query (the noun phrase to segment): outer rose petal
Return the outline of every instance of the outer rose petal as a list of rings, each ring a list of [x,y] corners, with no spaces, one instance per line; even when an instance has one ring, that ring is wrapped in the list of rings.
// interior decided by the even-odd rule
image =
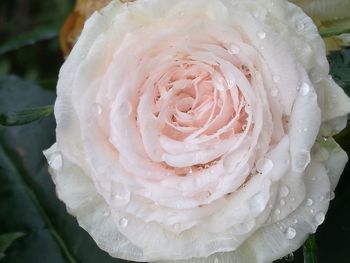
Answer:
[[[314,152],[309,156],[322,120],[331,122],[328,126],[334,127],[333,121],[349,112],[349,102],[337,86],[337,105],[333,111],[327,112],[330,104],[325,95],[332,85],[325,85],[323,80],[328,76],[328,66],[323,43],[314,24],[300,9],[286,1],[262,0],[235,1],[231,0],[159,0],[145,1],[139,0],[127,7],[115,1],[100,12],[95,13],[87,22],[79,40],[61,71],[55,112],[57,120],[57,143],[45,153],[50,164],[58,195],[67,205],[69,211],[77,217],[79,224],[91,234],[99,246],[115,257],[141,261],[147,261],[198,258],[193,261],[214,263],[217,256],[228,262],[268,262],[290,252],[300,246],[308,234],[316,229],[315,216],[306,204],[306,198],[314,198],[313,210],[319,214],[318,221],[327,210],[328,201],[316,202],[317,195],[323,195],[336,185],[342,168],[346,159],[343,152],[337,151],[328,159],[321,158]],[[127,72],[133,66],[139,53],[154,46],[152,41],[134,47],[134,54],[114,52],[117,47],[123,50],[132,44],[135,36],[130,32],[165,15],[176,18],[181,12],[190,17],[198,15],[222,22],[241,22],[245,27],[245,37],[251,41],[252,48],[242,46],[259,73],[253,76],[255,86],[277,86],[281,105],[269,98],[274,96],[252,92],[249,81],[239,78],[242,93],[250,99],[251,108],[255,109],[253,133],[247,142],[269,149],[266,156],[256,151],[259,159],[269,158],[275,163],[270,171],[252,175],[244,186],[225,198],[216,197],[217,192],[212,193],[204,209],[193,206],[182,193],[196,189],[192,184],[193,176],[184,177],[184,187],[178,184],[179,178],[161,181],[163,176],[145,156],[155,150],[154,160],[159,158],[161,145],[153,145],[155,138],[150,131],[144,134],[148,144],[146,151],[132,124],[126,121],[132,118],[126,113],[135,112],[135,105],[132,101],[132,86],[140,86],[137,71]],[[224,170],[224,161],[207,173],[214,172],[212,179],[204,182],[227,194],[227,184],[219,176]],[[229,184],[244,182],[251,166],[258,161],[242,153],[243,164],[239,165],[239,180],[228,180]],[[115,189],[122,189],[130,199],[130,191],[135,191],[131,204],[122,203],[120,210],[110,199]],[[172,208],[178,206],[183,209],[174,215],[174,209],[151,213],[148,201],[164,196],[161,205]],[[285,126],[273,123],[284,114],[291,115],[287,134],[283,134]],[[269,145],[270,134],[274,127],[264,127],[264,123],[277,126],[279,131],[273,138],[274,145]],[[247,12],[241,17],[231,17],[229,12],[238,7]],[[96,109],[96,102],[100,103],[98,111],[109,112],[99,119],[90,116]],[[170,225],[180,221],[185,232],[169,230]],[[229,64],[220,57],[227,79],[231,78]],[[296,230],[296,237],[287,239],[285,233],[289,226]],[[283,84],[274,84],[271,75],[275,74],[283,80]],[[298,93],[296,87],[299,80],[305,89]],[[267,36],[257,34],[256,28],[267,31]],[[303,31],[295,30],[300,20],[303,24]],[[148,196],[145,186],[154,191],[154,196]],[[124,67],[113,61],[116,56],[123,62]],[[206,259],[201,258],[215,253],[235,250],[222,254],[215,254]],[[95,92],[98,87],[110,97]],[[168,35],[157,35],[159,42]],[[123,84],[127,88],[118,93],[118,89]],[[281,187],[288,187],[288,193],[280,191]],[[113,77],[110,81],[102,78],[107,75]],[[252,116],[246,118],[248,124],[252,123]],[[283,197],[285,202],[283,209],[280,202]],[[329,170],[330,184],[325,167]],[[123,217],[128,214],[128,223]],[[112,104],[109,98],[116,98]],[[120,123],[126,124],[121,130]],[[124,84],[124,76],[129,76]],[[238,144],[239,138],[232,142]],[[203,59],[213,60],[210,56]],[[150,184],[149,178],[155,179]]]
[[[175,261],[181,263],[204,263],[225,262],[251,263],[255,262],[262,263],[268,263],[273,261],[286,255],[292,251],[297,250],[306,239],[308,235],[315,232],[318,225],[322,223],[329,204],[329,199],[326,198],[329,192],[330,184],[328,176],[324,165],[318,162],[312,162],[308,168],[305,181],[308,192],[304,203],[286,218],[275,224],[264,227],[260,229],[242,245],[239,249],[234,252],[228,253],[218,253],[206,258],[193,259],[185,261]],[[287,232],[289,227],[296,231],[296,236],[292,239],[286,239]],[[312,206],[306,205],[307,199],[313,200]],[[319,202],[321,196],[325,198]],[[166,262],[174,262],[172,261],[163,261]]]

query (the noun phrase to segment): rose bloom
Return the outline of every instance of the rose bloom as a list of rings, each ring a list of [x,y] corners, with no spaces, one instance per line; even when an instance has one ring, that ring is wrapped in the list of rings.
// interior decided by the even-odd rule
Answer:
[[[271,262],[297,249],[324,220],[328,205],[347,159],[346,155],[331,137],[345,127],[350,106],[350,100],[330,77],[324,44],[312,20],[295,5],[283,0],[138,0],[128,5],[115,1],[89,18],[77,43],[60,71],[55,108],[57,141],[46,153],[59,198],[65,202],[68,210],[89,233],[100,247],[114,257],[137,261],[159,261],[188,260],[192,262]]]

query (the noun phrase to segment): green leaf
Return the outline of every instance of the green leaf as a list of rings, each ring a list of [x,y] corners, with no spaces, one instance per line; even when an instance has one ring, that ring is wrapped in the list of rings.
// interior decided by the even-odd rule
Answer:
[[[37,27],[31,31],[27,32],[20,35],[13,36],[13,37],[4,41],[1,41],[0,46],[0,55],[10,51],[13,51],[20,48],[28,45],[32,45],[40,41],[45,40],[52,39],[52,38],[57,36],[59,31],[60,25],[52,25],[48,26],[43,26]]]
[[[11,244],[19,238],[25,235],[24,233],[20,232],[13,232],[15,233],[11,233],[0,235],[0,259],[4,258],[5,256],[4,252],[11,246]]]
[[[317,248],[316,239],[314,235],[310,235],[303,247],[304,255],[304,263],[316,263],[318,262],[317,257]]]
[[[51,115],[53,112],[53,106],[48,106],[32,108],[31,108],[19,111],[11,112],[0,113],[0,124],[6,126],[11,126],[22,125],[30,123],[34,121],[40,120]]]
[[[343,50],[335,52],[331,52],[329,56],[328,56],[330,64],[330,73],[334,79],[344,90],[349,96],[350,94],[350,49],[343,49]]]
[[[90,236],[79,226],[74,218],[68,214],[64,205],[58,200],[53,183],[47,171],[48,167],[42,151],[50,146],[55,140],[55,123],[53,115],[38,122],[34,122],[24,126],[0,127],[0,213],[7,216],[0,216],[0,234],[19,232],[27,233],[11,245],[6,251],[6,255],[0,263],[23,263],[25,258],[25,263],[81,263],[93,263],[100,262],[107,263],[124,262],[113,258],[103,251],[99,249]],[[17,111],[24,108],[31,108],[54,103],[55,92],[45,90],[30,82],[24,81],[14,76],[0,77],[0,111]]]

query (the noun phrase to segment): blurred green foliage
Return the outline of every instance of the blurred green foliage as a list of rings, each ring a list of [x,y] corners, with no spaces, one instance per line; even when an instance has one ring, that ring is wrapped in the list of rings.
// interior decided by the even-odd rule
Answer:
[[[45,88],[54,89],[57,78],[57,73],[63,61],[59,46],[58,35],[61,26],[74,5],[74,0],[52,0],[48,1],[36,0],[0,0],[0,75],[10,74],[15,74],[25,79],[32,80],[38,83],[42,83]]]

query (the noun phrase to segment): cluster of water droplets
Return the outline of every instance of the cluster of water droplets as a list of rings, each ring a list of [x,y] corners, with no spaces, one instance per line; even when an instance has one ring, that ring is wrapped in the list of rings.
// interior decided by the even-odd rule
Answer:
[[[311,159],[310,151],[305,150],[301,150],[297,152],[296,152],[292,158],[292,167],[294,171],[299,172],[303,172],[306,168],[309,163],[310,163]]]
[[[274,165],[272,161],[268,158],[262,158],[256,162],[256,169],[259,174],[266,174],[270,172],[273,168]]]

